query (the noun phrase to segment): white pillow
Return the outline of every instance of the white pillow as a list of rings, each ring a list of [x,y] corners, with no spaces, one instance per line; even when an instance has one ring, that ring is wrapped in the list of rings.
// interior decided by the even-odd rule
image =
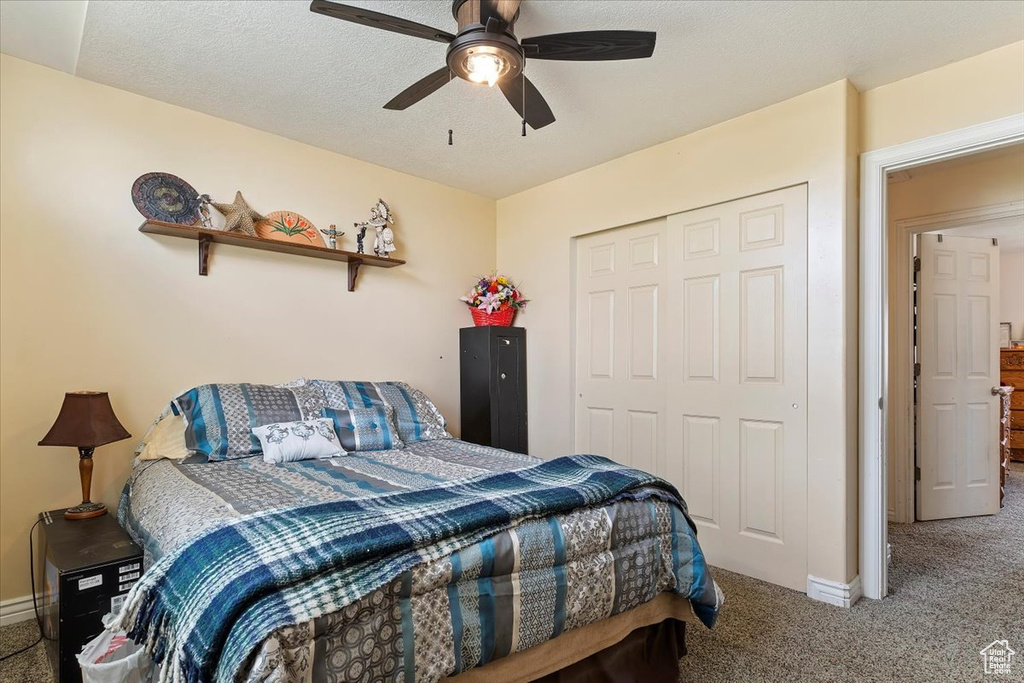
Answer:
[[[183,459],[191,454],[185,443],[185,426],[184,419],[180,416],[167,415],[161,419],[150,431],[143,440],[143,444],[137,456],[139,460],[176,459]]]
[[[255,427],[251,431],[260,441],[262,448],[264,461],[271,463],[280,463],[322,458],[328,458],[344,454],[331,420],[326,417],[300,421],[276,423]]]

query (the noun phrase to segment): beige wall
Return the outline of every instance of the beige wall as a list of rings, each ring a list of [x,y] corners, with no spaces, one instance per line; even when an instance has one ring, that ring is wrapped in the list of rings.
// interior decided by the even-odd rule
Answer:
[[[914,176],[909,180],[889,184],[889,212],[890,222],[924,216],[1024,201],[1024,144],[1012,148],[978,156],[980,160],[972,162],[971,157],[936,165],[942,170],[910,171]],[[1019,248],[1008,251],[1004,242],[1000,251],[1001,277],[1000,321],[1012,322],[1015,339],[1024,338],[1024,253]],[[969,229],[964,235],[990,236],[983,227]]]
[[[860,94],[847,83],[835,84],[773,106],[534,188],[498,201],[498,266],[522,281],[535,302],[519,322],[529,328],[531,452],[547,457],[572,450],[573,435],[571,293],[572,237],[806,181],[809,185],[809,279],[813,283],[809,306],[810,425],[808,437],[809,575],[846,582],[857,574],[858,481],[857,330],[858,293],[857,262],[858,151],[873,150],[1024,112],[1024,41]]]
[[[861,97],[860,149],[863,153],[1024,112],[1024,42],[1019,42],[980,55],[864,92]]]
[[[458,429],[458,328],[470,322],[464,306],[456,299],[477,275],[495,267],[495,201],[3,56],[0,64],[0,356],[0,596],[5,599],[28,594],[27,533],[38,511],[76,504],[80,498],[75,450],[36,446],[55,418],[65,391],[83,389],[109,390],[115,410],[134,438],[97,449],[93,497],[114,507],[130,464],[130,454],[148,424],[177,391],[208,381],[279,382],[303,375],[342,378],[401,378],[426,390]],[[335,222],[343,229],[364,218],[379,195],[396,211],[398,254],[410,264],[390,270],[363,267],[356,292],[347,293],[345,264],[214,245],[208,277],[198,277],[196,242],[137,233],[141,220],[130,199],[134,178],[147,171],[167,171],[228,202],[239,188],[257,210],[296,209],[322,228]],[[351,229],[342,244],[354,248]]]
[[[932,215],[1024,201],[1024,145],[1017,145],[1012,148],[980,155],[976,162],[970,157],[936,165],[937,170],[912,170],[913,177],[909,180],[891,183],[888,188],[890,226],[897,221]],[[1015,339],[1024,338],[1024,254],[1020,249],[1007,251],[1004,241],[1001,251],[1001,277],[1000,321],[1012,322]],[[964,234],[985,237],[990,236],[983,227],[969,228]],[[890,307],[899,305],[899,292],[892,292]],[[900,237],[894,232],[890,232],[890,253],[895,249],[894,240]],[[895,268],[898,264],[892,263],[890,269]]]
[[[891,182],[888,186],[890,222],[1024,200],[1024,145],[978,156],[977,162],[971,156],[936,165],[932,168],[913,169],[909,180]]]
[[[855,150],[849,136],[857,129],[856,91],[843,81],[732,120],[540,186],[498,201],[498,266],[503,271],[520,280],[533,302],[519,323],[529,329],[530,386],[529,391],[531,453],[549,458],[573,450],[571,253],[577,236],[803,182],[809,183],[809,280],[814,283],[809,300],[808,323],[810,372],[808,454],[809,574],[843,582],[856,575],[856,480],[856,395],[855,372],[848,372],[849,363],[856,367],[855,318],[855,203],[849,193],[855,186]]]
[[[402,377],[426,389],[457,426],[457,327],[466,323],[465,312],[454,299],[474,274],[497,265],[520,281],[534,301],[518,322],[529,328],[531,452],[552,457],[572,450],[571,258],[573,237],[806,181],[809,188],[809,335],[810,393],[808,449],[810,575],[841,581],[852,580],[857,568],[857,367],[856,154],[1024,111],[1024,43],[1019,43],[861,94],[844,81],[506,198],[495,202],[230,123],[2,57],[0,263],[0,598],[26,593],[25,536],[35,511],[74,503],[77,483],[73,452],[34,446],[49,425],[65,390],[88,387],[109,390],[121,419],[136,436],[172,393],[198,382],[216,380],[280,381],[296,375]],[[209,278],[195,276],[195,244],[140,235],[128,193],[135,176],[154,169],[173,172],[220,198],[242,188],[257,210],[297,209],[321,226],[360,219],[379,194],[390,201],[399,217],[400,256],[409,255],[410,265],[389,271],[365,269],[357,293],[345,293],[343,267],[306,259],[215,246]],[[105,446],[98,454],[96,498],[115,504],[133,442]],[[455,244],[461,258],[449,262]]]
[[[1001,281],[1000,298],[1001,322],[1010,322],[1012,327],[1012,338],[1016,340],[1024,339],[1024,249],[1013,251],[1000,251],[1000,273]]]

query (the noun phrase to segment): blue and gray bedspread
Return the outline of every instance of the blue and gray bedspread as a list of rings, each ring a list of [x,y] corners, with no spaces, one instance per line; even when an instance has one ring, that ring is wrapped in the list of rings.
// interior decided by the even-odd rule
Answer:
[[[143,545],[152,564],[129,597],[119,619],[121,627],[148,644],[172,681],[434,681],[551,639],[560,633],[636,607],[667,590],[690,598],[696,615],[711,626],[721,601],[677,492],[666,482],[598,456],[574,456],[545,461],[447,439],[410,444],[406,449],[276,465],[254,458],[218,463],[139,463],[125,487],[120,520]]]

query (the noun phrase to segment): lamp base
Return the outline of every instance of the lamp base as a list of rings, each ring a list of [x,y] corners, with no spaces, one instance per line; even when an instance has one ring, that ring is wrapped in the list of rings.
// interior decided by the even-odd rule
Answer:
[[[77,520],[93,518],[101,516],[107,513],[106,507],[102,503],[88,502],[84,502],[74,507],[68,508],[64,513],[64,517],[69,520]]]

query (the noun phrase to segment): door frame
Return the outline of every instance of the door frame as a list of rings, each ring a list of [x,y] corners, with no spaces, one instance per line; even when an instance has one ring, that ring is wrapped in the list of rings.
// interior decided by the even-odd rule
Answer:
[[[860,512],[859,538],[860,542],[859,564],[863,595],[868,598],[881,599],[887,594],[887,485],[887,440],[892,408],[889,401],[888,270],[887,173],[1006,146],[1024,141],[1024,113],[862,154],[860,168],[859,338],[860,356],[859,360]]]
[[[1016,201],[898,220],[891,227],[890,246],[894,247],[892,252],[893,276],[891,286],[890,307],[888,324],[892,343],[890,383],[890,419],[888,437],[892,456],[893,488],[893,508],[889,509],[889,522],[910,523],[915,521],[915,489],[913,453],[914,436],[913,425],[913,390],[912,283],[913,257],[911,241],[917,234],[951,228],[986,228],[1005,221],[1024,217],[1024,202]]]

